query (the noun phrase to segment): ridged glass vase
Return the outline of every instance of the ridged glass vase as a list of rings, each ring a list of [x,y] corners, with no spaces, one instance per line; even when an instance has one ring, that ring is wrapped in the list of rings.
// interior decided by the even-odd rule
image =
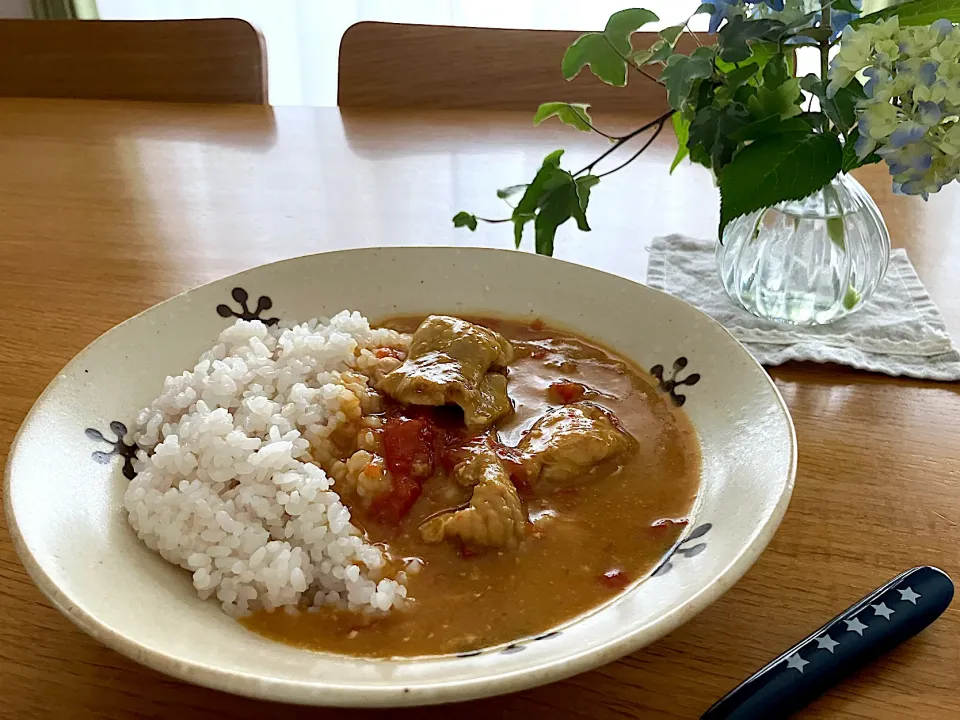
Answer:
[[[787,202],[746,215],[728,224],[716,254],[718,271],[725,290],[732,299],[752,314],[778,322],[799,325],[828,324],[860,309],[876,289],[886,272],[890,253],[890,237],[880,211],[866,190],[851,176],[841,173],[826,187],[803,200]]]

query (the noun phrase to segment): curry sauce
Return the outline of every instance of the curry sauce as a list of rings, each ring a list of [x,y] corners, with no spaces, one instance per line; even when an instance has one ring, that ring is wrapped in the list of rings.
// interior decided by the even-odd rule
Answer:
[[[700,474],[700,451],[696,434],[685,414],[656,389],[655,381],[635,365],[582,338],[540,326],[486,319],[475,321],[497,331],[511,341],[516,354],[506,370],[508,391],[514,411],[495,426],[496,442],[513,449],[544,414],[574,399],[588,401],[610,412],[637,443],[630,454],[603,463],[570,483],[540,483],[521,492],[527,524],[519,547],[478,549],[448,542],[426,543],[418,530],[427,519],[467,502],[470,488],[457,487],[444,472],[429,479],[399,526],[380,523],[354,511],[354,521],[372,542],[381,544],[399,568],[405,559],[419,558],[420,572],[407,574],[407,607],[379,617],[323,608],[295,613],[261,611],[241,621],[247,628],[282,642],[314,650],[369,657],[403,657],[465,652],[545,633],[568,620],[596,608],[648,574],[679,539],[697,494]],[[402,319],[385,324],[408,332],[417,326],[419,319]]]

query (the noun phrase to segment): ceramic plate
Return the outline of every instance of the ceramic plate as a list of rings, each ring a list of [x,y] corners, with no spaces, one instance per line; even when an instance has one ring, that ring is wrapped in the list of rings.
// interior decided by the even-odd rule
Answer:
[[[411,705],[460,700],[520,690],[594,668],[647,645],[693,617],[732,586],[754,562],[773,535],[787,507],[795,476],[796,444],[791,418],[769,376],[721,326],[680,300],[625,279],[569,263],[511,251],[446,248],[391,248],[354,250],[308,256],[259,267],[185,293],[132,318],[100,337],[70,362],[44,392],[23,423],[9,457],[4,495],[10,530],[20,557],[36,584],[66,616],[100,641],[141,663],[184,680],[240,694],[303,704],[357,706]],[[691,418],[702,444],[702,485],[687,534],[651,575],[605,607],[543,635],[460,656],[394,661],[357,659],[296,649],[255,635],[222,613],[217,603],[196,598],[188,573],[163,561],[138,541],[122,510],[122,494],[132,470],[123,437],[139,409],[158,394],[164,377],[192,366],[234,317],[297,320],[334,313],[344,308],[357,309],[371,319],[435,312],[541,318],[549,324],[596,340],[651,371]]]

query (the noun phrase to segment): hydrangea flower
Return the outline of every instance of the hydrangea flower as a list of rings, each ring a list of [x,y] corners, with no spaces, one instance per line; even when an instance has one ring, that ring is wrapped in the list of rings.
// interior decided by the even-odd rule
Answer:
[[[947,20],[940,20],[927,27],[900,27],[897,16],[854,30],[848,26],[843,32],[840,50],[832,61],[827,96],[832,97],[861,74],[867,80],[863,88],[867,98],[858,103],[859,133],[856,151],[861,160],[875,152],[887,163],[896,193],[927,196],[960,176],[960,29]]]

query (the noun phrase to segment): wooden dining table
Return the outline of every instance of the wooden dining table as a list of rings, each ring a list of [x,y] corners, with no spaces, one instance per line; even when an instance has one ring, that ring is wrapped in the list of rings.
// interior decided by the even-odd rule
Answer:
[[[528,180],[546,152],[565,146],[564,164],[577,167],[609,147],[606,140],[558,126],[533,127],[528,113],[421,110],[378,111],[319,108],[0,99],[0,464],[32,403],[70,357],[117,323],[176,293],[266,262],[326,250],[379,245],[478,245],[510,249],[513,236],[505,225],[481,226],[476,233],[453,229],[450,218],[459,209],[499,217],[507,211],[494,189]],[[793,414],[800,448],[795,492],[781,527],[754,567],[725,596],[675,632],[629,657],[553,685],[450,707],[396,711],[397,718],[695,718],[741,680],[898,572],[917,565],[934,564],[960,579],[960,396],[957,385],[882,376],[831,365],[792,364],[769,369]],[[26,574],[0,521],[0,716],[13,718],[104,717],[373,718],[382,712],[281,706],[180,683],[136,664],[81,632],[48,603]],[[677,142],[666,132],[632,166],[604,180],[591,196],[591,233],[562,227],[555,255],[643,282],[650,241],[661,234],[716,237],[719,196],[707,171],[687,165],[667,174]],[[960,605],[956,602],[934,625],[836,687],[801,713],[801,718],[960,718]],[[929,201],[894,196],[883,165],[856,172],[883,211],[896,247],[904,247],[955,336],[960,330],[960,189],[951,185]],[[599,115],[594,119],[612,132],[634,128],[645,118]]]

